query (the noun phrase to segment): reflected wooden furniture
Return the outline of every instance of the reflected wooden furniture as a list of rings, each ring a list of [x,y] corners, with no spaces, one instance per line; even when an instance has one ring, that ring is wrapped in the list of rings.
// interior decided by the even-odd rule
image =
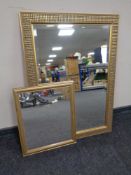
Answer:
[[[67,80],[73,80],[74,82],[74,87],[75,91],[80,91],[80,80],[79,73],[78,62],[78,58],[74,56],[70,57],[67,57],[65,60],[66,72],[67,76]]]
[[[67,78],[69,80],[73,80],[74,82],[74,87],[75,91],[80,91],[80,82],[79,75],[68,75]]]
[[[61,92],[62,92],[63,96],[65,100],[69,100],[70,98],[70,89],[62,87],[62,88],[57,89]]]

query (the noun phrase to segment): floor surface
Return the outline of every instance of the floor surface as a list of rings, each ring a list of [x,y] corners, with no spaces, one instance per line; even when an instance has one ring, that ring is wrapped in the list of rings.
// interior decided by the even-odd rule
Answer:
[[[0,175],[60,175],[131,175],[131,111],[127,111],[122,113],[114,115],[113,128],[113,132],[108,134],[104,134],[83,139],[79,140],[77,144],[50,151],[51,152],[42,153],[35,155],[23,158],[21,152],[18,136],[11,134],[4,136],[0,136]]]

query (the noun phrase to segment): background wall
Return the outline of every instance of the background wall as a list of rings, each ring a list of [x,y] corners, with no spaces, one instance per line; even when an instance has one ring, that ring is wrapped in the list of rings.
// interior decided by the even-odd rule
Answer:
[[[97,0],[36,0],[21,0],[5,0],[1,2],[0,9],[0,128],[10,127],[17,124],[14,103],[12,93],[12,88],[17,87],[26,86],[26,80],[24,72],[24,67],[22,51],[20,31],[19,24],[18,13],[21,11],[35,11],[58,12],[63,12],[98,13],[110,13],[119,14],[120,16],[118,44],[117,56],[116,75],[115,90],[114,107],[118,107],[122,106],[131,105],[131,54],[130,56],[131,48],[131,11],[131,0]]]

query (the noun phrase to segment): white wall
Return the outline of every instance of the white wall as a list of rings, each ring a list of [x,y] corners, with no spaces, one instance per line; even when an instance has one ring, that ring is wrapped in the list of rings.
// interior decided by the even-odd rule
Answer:
[[[95,0],[34,0],[5,0],[1,1],[0,8],[0,102],[0,128],[10,127],[16,125],[16,116],[13,98],[12,93],[12,88],[17,87],[25,86],[26,80],[24,72],[24,68],[22,50],[20,33],[18,15],[19,11],[35,11],[58,12],[69,12],[92,13],[112,13],[119,14],[120,16],[119,34],[117,56],[116,75],[115,90],[114,107],[124,106],[131,105],[131,53],[131,11],[131,0]]]

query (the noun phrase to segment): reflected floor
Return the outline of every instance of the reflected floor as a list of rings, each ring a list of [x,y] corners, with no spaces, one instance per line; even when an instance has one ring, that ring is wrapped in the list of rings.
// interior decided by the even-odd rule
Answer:
[[[104,125],[105,121],[105,116],[106,98],[106,90],[104,89],[96,89],[98,90],[94,90],[84,91],[76,93],[76,114],[77,130],[90,129],[88,128],[98,127],[102,125]]]
[[[33,107],[27,108],[23,108],[22,111],[24,123],[26,134],[26,141],[29,148],[33,148],[37,147],[44,146],[51,144],[60,142],[62,141],[71,139],[71,135],[70,114],[70,105],[69,101],[67,101],[61,100],[63,101],[59,101],[53,104],[49,104],[41,105]],[[53,96],[52,99],[54,100]],[[51,96],[50,99],[51,101]]]
[[[22,108],[22,112],[26,134],[26,138],[27,144],[29,148],[33,148],[51,144],[56,143],[62,141],[71,139],[71,132],[70,117],[71,119],[70,112],[70,105],[69,101],[66,101],[62,100],[55,103],[53,104],[39,105],[35,107],[26,108]],[[95,127],[99,126],[104,125],[105,119],[106,94],[106,90],[103,89],[99,90],[93,90],[80,92],[76,93],[76,114],[77,126],[77,130],[81,130]],[[54,100],[54,97],[51,98]]]

